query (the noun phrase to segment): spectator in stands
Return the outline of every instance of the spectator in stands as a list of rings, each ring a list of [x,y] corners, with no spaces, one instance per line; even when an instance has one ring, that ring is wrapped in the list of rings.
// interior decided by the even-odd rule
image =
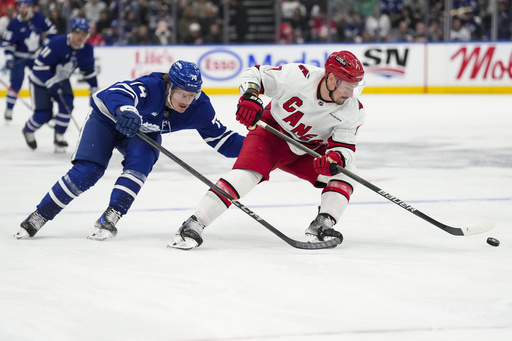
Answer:
[[[106,45],[110,46],[115,45],[123,45],[127,44],[125,37],[120,34],[119,23],[117,20],[113,20],[111,24],[111,27],[107,30],[103,36]]]
[[[403,21],[400,21],[398,27],[393,29],[391,34],[390,41],[397,42],[412,42],[414,39],[414,31],[410,29],[409,28],[405,20],[401,20]]]
[[[294,32],[293,28],[290,23],[286,20],[282,20],[279,28],[279,32],[278,43],[285,44],[289,44],[294,42]]]
[[[428,40],[431,42],[435,42],[444,41],[444,31],[443,27],[437,20],[433,20],[430,24],[428,30]]]
[[[178,40],[180,43],[184,43],[186,38],[189,34],[190,25],[193,23],[197,23],[197,18],[195,17],[194,10],[191,6],[187,5],[183,8],[181,19],[180,17],[178,20]]]
[[[311,26],[311,41],[316,42],[326,42],[329,36],[332,37],[337,34],[337,26],[336,22],[332,19],[328,20],[325,12],[322,8],[316,16]]]
[[[453,17],[452,20],[452,27],[450,31],[450,35],[449,37],[450,41],[470,41],[471,37],[471,35],[470,31],[466,27],[462,25],[462,20],[458,17]]]
[[[296,43],[303,43],[309,41],[309,29],[305,14],[305,10],[303,6],[299,7],[300,6],[294,8],[293,14],[289,21],[294,31],[294,39]]]
[[[100,0],[87,0],[87,2],[83,7],[85,11],[85,17],[91,21],[92,22],[97,22],[100,18],[100,14],[102,10],[106,9],[106,3]]]
[[[359,14],[354,10],[350,10],[349,15],[346,22],[344,26],[344,36],[347,42],[361,42],[365,24]]]
[[[415,32],[413,32],[413,41],[416,42],[426,42],[428,41],[428,37],[426,27],[424,22],[417,22]]]
[[[201,28],[201,35],[204,37],[209,32],[211,25],[216,24],[221,24],[222,22],[223,21],[218,18],[218,9],[217,7],[212,5],[213,6],[205,6],[205,7],[201,9],[200,14],[198,14],[198,23],[200,24]]]
[[[509,1],[504,0],[500,0],[498,4],[498,19],[497,28],[498,26],[497,39],[500,40],[508,40],[512,39],[512,9],[509,8]]]
[[[201,25],[195,22],[190,24],[188,34],[185,36],[184,41],[185,44],[194,44],[198,45],[203,43],[203,39],[201,33]]]
[[[360,0],[354,2],[354,10],[364,19],[369,17],[373,14],[374,8],[378,3],[378,0]]]
[[[57,9],[51,9],[49,13],[49,19],[53,24],[57,31],[57,35],[65,34],[68,32],[66,19],[63,17]]]
[[[425,11],[426,5],[426,0],[403,0],[403,7],[408,7],[410,11],[411,16],[414,23],[415,26],[417,22],[424,21],[424,17],[423,12]]]
[[[82,7],[82,0],[69,0],[67,1],[63,1],[61,9],[61,13],[64,18],[68,19],[76,17],[79,17],[79,11]]]
[[[167,22],[164,20],[160,20],[157,25],[155,32],[155,36],[156,36],[158,40],[160,45],[168,45],[172,43],[172,34],[170,30],[169,29]]]
[[[140,25],[149,26],[150,8],[148,1],[149,0],[139,0],[135,1],[132,1],[134,11],[135,19],[138,25]]]
[[[128,44],[133,45],[157,45],[160,43],[157,37],[151,32],[147,26],[143,25],[142,25],[137,28],[135,33],[131,35],[128,41]]]
[[[96,31],[103,35],[105,34],[107,29],[111,28],[111,23],[112,21],[110,17],[110,11],[107,9],[105,9],[100,12],[99,20],[96,23]]]
[[[385,13],[381,13],[381,9],[379,4],[376,4],[373,10],[373,14],[366,19],[365,29],[371,37],[370,39],[373,41],[388,41],[391,29],[391,24],[389,16]]]
[[[204,43],[207,44],[219,44],[223,43],[223,38],[221,29],[219,25],[220,24],[214,24],[210,25],[209,32],[205,35],[204,39]]]
[[[87,42],[94,46],[100,46],[105,45],[105,42],[103,36],[99,33],[97,32],[96,27],[96,23],[91,21],[89,24],[89,37],[87,38]]]
[[[11,6],[15,11],[16,9],[16,4],[17,6],[16,0],[0,0],[0,17],[2,17],[6,15],[8,11],[8,9],[7,8]]]

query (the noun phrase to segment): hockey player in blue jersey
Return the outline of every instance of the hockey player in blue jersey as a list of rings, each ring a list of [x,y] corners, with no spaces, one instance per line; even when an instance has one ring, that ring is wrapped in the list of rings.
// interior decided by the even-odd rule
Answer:
[[[115,148],[123,155],[123,171],[116,181],[112,191],[108,208],[95,223],[93,232],[87,238],[95,240],[104,240],[116,236],[117,232],[116,224],[121,217],[126,214],[147,178],[159,156],[159,152],[135,134],[139,129],[160,144],[162,133],[174,132],[186,129],[196,129],[207,144],[226,157],[237,157],[243,144],[244,137],[226,128],[216,117],[215,111],[207,95],[201,91],[202,80],[200,72],[196,64],[184,61],[177,61],[171,67],[168,73],[154,73],[129,81],[118,82],[94,94],[91,103],[92,108],[82,129],[77,148],[72,158],[73,166],[64,176],[60,178],[37,206],[36,210],[25,219],[15,237],[21,239],[33,237],[47,221],[51,220],[75,198],[95,184],[103,175]]]
[[[53,119],[53,106],[54,100],[58,105],[58,111],[55,122],[54,144],[57,152],[63,152],[68,145],[64,138],[72,113],[74,97],[69,78],[78,67],[84,79],[89,85],[91,94],[97,91],[98,85],[95,68],[93,46],[86,41],[89,30],[89,20],[77,17],[71,21],[71,33],[54,37],[44,48],[35,60],[32,71],[29,76],[31,93],[34,105],[34,113],[27,121],[22,131],[28,146],[32,149],[37,149],[37,144],[34,133],[43,125]]]
[[[15,104],[25,76],[25,67],[31,69],[34,61],[45,39],[51,37],[56,34],[56,30],[51,21],[39,12],[33,12],[32,7],[33,5],[32,0],[17,0],[18,15],[10,21],[4,34],[2,44],[4,48],[6,63],[3,70],[10,70],[10,87],[7,92],[6,107],[4,114],[4,118],[8,121],[12,120],[12,112]]]

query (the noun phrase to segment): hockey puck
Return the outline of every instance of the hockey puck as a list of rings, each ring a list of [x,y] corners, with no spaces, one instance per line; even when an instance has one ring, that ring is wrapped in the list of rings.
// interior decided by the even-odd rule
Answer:
[[[492,246],[496,247],[499,246],[500,242],[500,241],[494,238],[490,237],[487,239],[487,243]]]

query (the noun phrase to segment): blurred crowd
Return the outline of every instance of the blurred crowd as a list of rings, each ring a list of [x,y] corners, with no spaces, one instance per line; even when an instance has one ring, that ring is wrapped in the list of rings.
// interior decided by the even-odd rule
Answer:
[[[512,40],[512,0],[451,0],[451,8],[445,9],[445,0],[278,0],[274,3],[276,14],[276,33],[272,42],[285,43],[331,42],[404,42],[492,40],[492,9],[496,1],[496,40]],[[60,34],[68,32],[70,20],[75,17],[85,17],[91,21],[89,42],[94,45],[152,45],[187,44],[247,43],[246,34],[249,28],[247,0],[55,0],[34,0],[34,11],[40,11],[53,22]],[[16,15],[16,0],[0,0],[0,35],[4,32],[8,22]],[[229,30],[230,34],[225,34],[224,30]]]
[[[281,3],[282,13],[282,21],[280,25],[279,41],[284,43],[319,42],[329,41],[336,42],[420,42],[486,40],[491,40],[493,1],[497,1],[497,40],[512,40],[512,0],[452,0],[449,9],[445,9],[446,0],[345,0],[313,1],[285,0]],[[445,24],[450,25],[446,31]],[[447,31],[449,36],[445,37]]]

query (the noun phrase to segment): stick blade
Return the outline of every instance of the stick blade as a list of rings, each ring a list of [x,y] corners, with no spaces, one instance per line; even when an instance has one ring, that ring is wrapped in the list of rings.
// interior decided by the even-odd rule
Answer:
[[[462,231],[465,236],[470,235],[474,235],[483,233],[488,231],[492,229],[496,226],[495,222],[490,221],[488,222],[480,223],[480,224],[472,226],[461,228]]]

